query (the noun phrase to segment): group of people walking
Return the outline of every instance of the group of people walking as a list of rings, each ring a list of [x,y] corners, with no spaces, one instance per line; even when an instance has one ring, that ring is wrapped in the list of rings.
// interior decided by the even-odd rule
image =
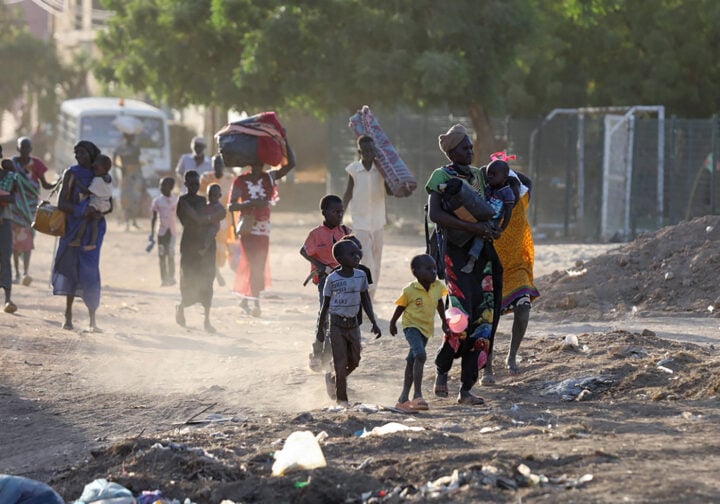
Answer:
[[[457,399],[460,404],[483,405],[484,400],[471,392],[482,370],[481,385],[494,384],[493,353],[495,336],[501,314],[514,312],[510,346],[505,363],[510,373],[518,373],[517,353],[528,326],[531,303],[539,294],[533,283],[534,248],[527,213],[531,184],[527,177],[510,169],[505,153],[495,153],[490,163],[480,169],[473,166],[474,149],[466,129],[459,123],[438,137],[439,147],[451,162],[433,171],[425,186],[428,196],[428,217],[437,227],[427,243],[428,253],[412,258],[410,271],[416,280],[406,286],[396,301],[397,308],[390,322],[391,335],[397,334],[397,321],[402,317],[403,331],[409,346],[402,389],[396,408],[406,411],[429,409],[422,392],[423,370],[427,357],[425,348],[434,331],[433,321],[436,311],[442,322],[443,337],[434,360],[436,375],[433,391],[437,397],[448,397],[448,375],[454,361],[461,359],[460,386]],[[309,261],[319,290],[320,308],[310,363],[311,369],[320,370],[325,363],[333,362],[325,376],[328,396],[347,406],[347,376],[358,366],[360,359],[360,327],[363,310],[372,324],[372,332],[381,335],[374,316],[371,294],[379,276],[384,218],[384,181],[374,164],[375,147],[372,137],[362,136],[357,140],[359,160],[348,166],[348,187],[342,202],[334,195],[325,196],[321,202],[323,224],[312,230],[300,252]],[[343,212],[353,193],[363,195],[353,203],[353,225],[363,226],[350,232],[342,223]],[[447,190],[455,182],[472,200],[461,205],[451,205]],[[466,322],[466,327],[452,332],[445,309],[455,310]],[[413,400],[408,396],[414,388]],[[360,257],[366,267],[361,269]]]
[[[425,348],[434,333],[433,320],[436,312],[441,320],[443,337],[435,356],[434,395],[448,397],[448,375],[454,361],[461,359],[459,403],[482,404],[484,400],[470,391],[479,379],[484,386],[494,383],[493,358],[495,335],[501,314],[513,312],[512,334],[505,363],[509,372],[518,373],[517,353],[528,326],[531,303],[539,294],[533,283],[533,240],[526,213],[532,186],[528,178],[510,169],[507,156],[499,152],[487,166],[473,167],[473,143],[463,125],[455,125],[439,137],[439,146],[450,162],[432,172],[424,187],[428,194],[428,217],[436,226],[428,241],[428,253],[412,258],[411,274],[416,278],[402,290],[389,329],[395,336],[399,319],[409,346],[403,388],[398,401],[399,409],[428,409],[422,393],[422,375],[427,356]],[[221,156],[206,157],[204,140],[197,136],[192,143],[193,153],[182,157],[176,170],[184,186],[180,197],[174,196],[175,177],[161,179],[159,196],[153,200],[149,250],[157,241],[162,286],[175,284],[175,218],[184,226],[180,243],[180,301],[176,307],[176,323],[185,327],[185,308],[199,302],[204,308],[204,330],[214,332],[210,319],[214,282],[225,285],[220,269],[229,254],[227,245],[237,238],[238,252],[229,258],[238,264],[233,290],[242,297],[241,306],[251,316],[261,316],[260,293],[269,287],[268,262],[271,206],[277,199],[277,181],[295,167],[295,158],[288,144],[286,164],[268,171],[260,161],[236,177],[227,173]],[[325,377],[329,395],[343,405],[347,404],[347,376],[358,366],[360,358],[360,328],[363,310],[378,338],[382,335],[373,311],[374,294],[380,277],[385,216],[385,182],[374,163],[376,152],[372,137],[362,135],[357,142],[359,159],[347,166],[348,182],[344,196],[327,195],[320,204],[324,222],[310,233],[300,252],[312,265],[311,276],[318,287],[319,309],[315,342],[309,366],[316,371],[333,362]],[[89,330],[100,331],[94,318],[100,299],[99,259],[106,228],[105,216],[113,206],[99,206],[87,194],[98,176],[107,183],[107,171],[113,161],[89,141],[80,141],[74,148],[77,164],[65,170],[60,181],[52,184],[45,179],[47,167],[31,155],[31,140],[18,139],[18,156],[3,161],[0,176],[0,285],[5,291],[5,311],[12,314],[17,308],[11,298],[13,279],[10,258],[15,253],[15,282],[29,283],[28,267],[32,248],[32,213],[41,187],[52,190],[59,183],[58,208],[66,215],[66,233],[59,239],[52,270],[53,294],[66,296],[64,329],[73,329],[73,298],[81,296],[89,312]],[[449,193],[459,194],[469,191],[480,203],[466,203],[466,210],[450,203]],[[451,308],[468,322],[463,331],[452,332],[446,310]],[[133,166],[136,155],[129,146],[113,153],[123,166]],[[352,231],[342,223],[344,211],[352,201]],[[23,259],[23,276],[19,271],[19,259]]]

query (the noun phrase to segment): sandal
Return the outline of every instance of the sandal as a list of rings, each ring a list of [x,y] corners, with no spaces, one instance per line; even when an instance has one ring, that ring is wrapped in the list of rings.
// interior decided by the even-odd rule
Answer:
[[[469,392],[461,391],[458,396],[457,401],[458,404],[475,405],[484,405],[484,399]]]
[[[17,306],[11,301],[7,301],[4,306],[3,311],[10,314],[17,312]]]
[[[423,397],[418,397],[413,399],[410,403],[412,407],[416,410],[426,410],[430,409],[428,404]]]
[[[399,402],[395,405],[395,409],[405,412],[415,412],[417,408],[414,408],[413,403],[410,401],[407,401],[403,402]]]

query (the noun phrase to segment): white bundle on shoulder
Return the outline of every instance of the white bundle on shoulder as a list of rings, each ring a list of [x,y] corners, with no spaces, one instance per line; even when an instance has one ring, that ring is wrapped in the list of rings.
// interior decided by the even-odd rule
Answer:
[[[121,133],[126,134],[136,135],[143,131],[143,122],[139,119],[137,117],[125,115],[120,115],[114,119],[112,123]]]

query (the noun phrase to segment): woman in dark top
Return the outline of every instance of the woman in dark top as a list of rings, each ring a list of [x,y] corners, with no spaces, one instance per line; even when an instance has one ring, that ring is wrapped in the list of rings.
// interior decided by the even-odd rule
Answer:
[[[207,243],[208,230],[225,217],[226,211],[222,208],[209,214],[205,211],[207,205],[205,197],[198,195],[199,185],[199,174],[195,171],[187,171],[184,176],[187,193],[179,198],[177,208],[177,216],[183,227],[183,232],[180,244],[180,282],[181,300],[176,309],[176,321],[179,325],[184,327],[186,323],[184,312],[185,307],[200,303],[204,308],[204,327],[207,332],[214,333],[216,329],[211,325],[209,317],[213,294],[213,283],[215,276],[215,241],[211,240]]]

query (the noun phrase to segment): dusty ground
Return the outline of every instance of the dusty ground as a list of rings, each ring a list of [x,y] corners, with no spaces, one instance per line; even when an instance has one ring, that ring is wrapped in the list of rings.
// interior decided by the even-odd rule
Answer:
[[[537,272],[544,299],[535,306],[527,339],[520,352],[524,373],[509,377],[500,364],[507,347],[511,316],[503,320],[498,337],[498,385],[480,390],[488,406],[474,409],[431,396],[432,366],[427,366],[426,395],[432,409],[412,417],[379,410],[377,406],[394,404],[400,389],[405,342],[388,334],[387,325],[397,293],[410,278],[408,260],[423,249],[422,235],[388,235],[376,306],[384,336],[378,341],[368,336],[359,370],[350,377],[352,409],[337,410],[325,395],[322,377],[307,370],[306,362],[314,327],[316,290],[300,286],[308,268],[297,252],[307,231],[316,224],[315,214],[276,213],[271,249],[273,283],[264,300],[262,319],[245,316],[228,288],[217,288],[213,318],[218,334],[203,333],[200,307],[187,310],[188,330],[175,326],[173,314],[177,288],[160,288],[155,255],[144,253],[146,229],[127,232],[113,221],[102,254],[103,297],[97,320],[104,334],[61,330],[64,299],[50,296],[47,285],[53,240],[41,235],[32,263],[33,284],[13,291],[20,310],[13,316],[0,313],[0,472],[22,475],[49,483],[68,501],[79,497],[85,484],[100,476],[115,480],[134,491],[159,489],[168,497],[215,503],[225,498],[240,502],[390,502],[437,499],[444,502],[708,502],[720,499],[716,476],[720,468],[718,335],[720,322],[706,307],[718,297],[717,240],[705,223],[684,226],[686,258],[702,251],[705,271],[681,292],[682,305],[662,296],[668,289],[648,290],[639,278],[653,279],[671,270],[679,286],[687,277],[668,242],[627,245],[537,245]],[[322,445],[328,467],[271,478],[272,455],[296,429],[328,434]],[[425,428],[421,431],[360,438],[355,434],[392,421]],[[617,292],[632,283],[643,300],[627,299]],[[76,306],[76,327],[86,326],[87,314],[81,304]],[[702,247],[690,241],[700,230],[714,242]],[[562,343],[574,334],[579,346],[566,349]],[[457,388],[457,365],[449,386]]]

